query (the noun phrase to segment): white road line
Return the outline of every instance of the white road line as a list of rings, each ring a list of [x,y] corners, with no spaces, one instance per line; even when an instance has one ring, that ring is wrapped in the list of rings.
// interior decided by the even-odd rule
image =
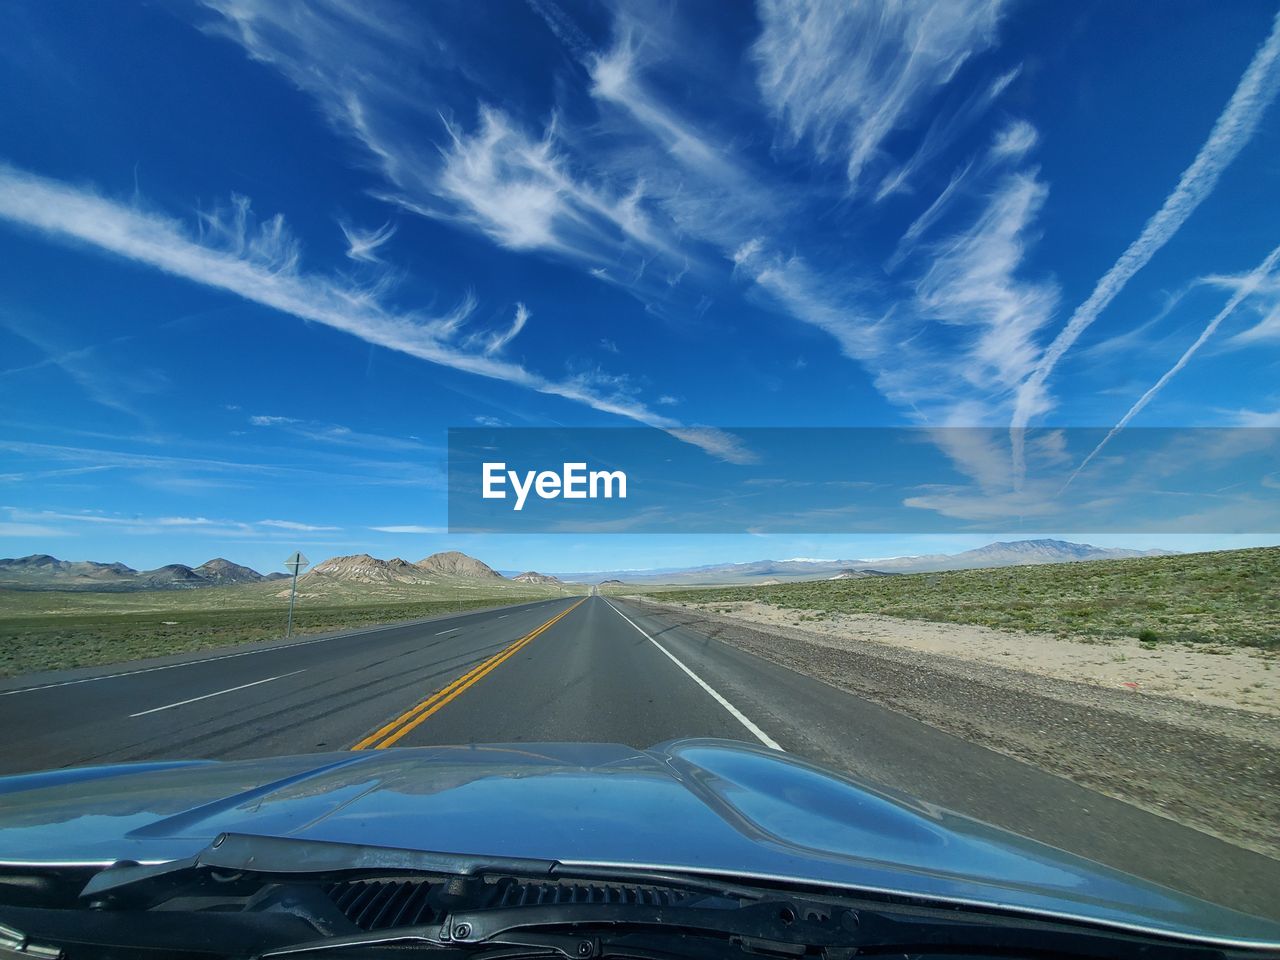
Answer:
[[[732,715],[765,746],[774,750],[785,752],[779,744],[732,704],[651,636],[617,608],[606,598],[605,603],[674,663]]]
[[[456,628],[451,628],[447,630],[441,631],[435,634],[435,636],[440,636],[449,633],[453,632],[461,628],[454,627]]]
[[[0,697],[41,691],[54,688],[126,677],[160,671],[203,664],[252,655],[262,654],[340,639],[414,626],[419,622],[412,622],[396,623],[323,637],[187,661],[113,673],[8,690],[0,690]],[[548,603],[553,601],[536,601],[522,606],[530,606]],[[474,613],[462,613],[454,617],[470,617]]]
[[[134,718],[193,703],[228,693],[245,689],[269,682],[305,672],[305,668],[289,673],[275,676],[196,697],[186,700],[128,715]]]

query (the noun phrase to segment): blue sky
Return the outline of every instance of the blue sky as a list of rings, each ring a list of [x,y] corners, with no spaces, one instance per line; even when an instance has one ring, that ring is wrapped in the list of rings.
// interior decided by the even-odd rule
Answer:
[[[734,457],[733,426],[1280,426],[1280,114],[1280,27],[1268,4],[948,3],[569,4],[552,0],[487,4],[212,1],[198,4],[7,4],[0,16],[0,186],[0,554],[48,553],[149,566],[221,555],[269,569],[295,545],[315,558],[358,550],[412,558],[456,546],[503,567],[657,566],[772,556],[870,556],[939,548],[941,538],[445,536],[444,432],[448,426],[652,426],[681,433],[712,458]],[[1013,441],[996,473],[973,464],[975,497],[1027,496],[1041,466]],[[1240,538],[1186,539],[1161,545],[1236,545]],[[1257,496],[1274,498],[1275,476],[1258,478]],[[958,550],[990,538],[977,534],[945,543]]]

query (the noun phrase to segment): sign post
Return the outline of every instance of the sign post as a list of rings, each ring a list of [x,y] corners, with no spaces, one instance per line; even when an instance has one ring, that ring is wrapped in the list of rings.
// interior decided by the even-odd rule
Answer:
[[[309,565],[308,559],[300,552],[294,552],[284,563],[285,569],[292,573],[290,600],[286,635],[286,639],[291,638],[297,579],[300,571]]]

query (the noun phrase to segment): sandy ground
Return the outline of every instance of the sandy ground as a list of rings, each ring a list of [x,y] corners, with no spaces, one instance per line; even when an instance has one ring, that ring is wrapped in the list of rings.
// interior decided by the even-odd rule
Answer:
[[[939,654],[1064,680],[1086,683],[1136,694],[1153,694],[1280,717],[1280,657],[1253,650],[1166,645],[1146,650],[1136,639],[1098,640],[1065,640],[1053,635],[1010,631],[973,625],[953,624],[858,614],[819,616],[816,611],[785,609],[755,601],[729,603],[689,604],[688,608],[712,611],[763,626],[799,627],[814,636],[863,640],[931,654]]]

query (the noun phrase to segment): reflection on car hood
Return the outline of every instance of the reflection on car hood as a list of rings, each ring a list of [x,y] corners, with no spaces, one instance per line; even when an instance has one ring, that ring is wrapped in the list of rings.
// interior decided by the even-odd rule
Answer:
[[[115,765],[0,778],[0,863],[108,863],[122,858],[154,863],[192,855],[223,831],[477,855],[557,860],[564,864],[632,866],[811,882],[1078,917],[1136,928],[1239,943],[1280,943],[1280,925],[1211,905],[935,807],[910,801],[773,751],[728,741],[682,740],[645,751],[609,744],[504,745],[418,748],[239,761]]]

